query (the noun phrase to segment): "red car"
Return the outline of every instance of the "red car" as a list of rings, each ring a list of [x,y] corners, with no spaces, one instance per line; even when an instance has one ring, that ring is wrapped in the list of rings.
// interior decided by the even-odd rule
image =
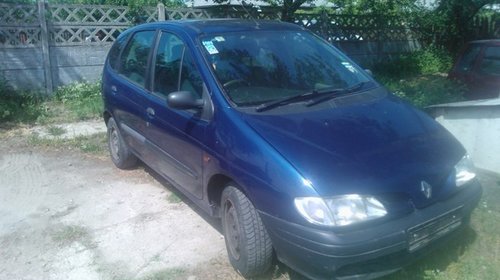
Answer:
[[[469,99],[474,99],[495,98],[500,97],[500,40],[483,40],[479,41],[472,41],[467,44],[461,52],[454,66],[449,74],[449,78],[459,80],[466,84],[469,90],[466,96]]]

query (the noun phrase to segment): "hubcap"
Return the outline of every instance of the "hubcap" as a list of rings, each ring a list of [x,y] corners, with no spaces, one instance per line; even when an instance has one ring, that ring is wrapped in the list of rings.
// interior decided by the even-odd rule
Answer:
[[[116,129],[112,128],[112,130],[110,134],[110,148],[113,159],[114,158],[117,160],[119,160],[119,140],[118,131],[117,133]]]
[[[240,256],[240,240],[239,223],[236,210],[233,204],[229,201],[226,202],[225,213],[224,226],[226,234],[227,243],[229,248],[230,253],[234,259],[239,260]]]

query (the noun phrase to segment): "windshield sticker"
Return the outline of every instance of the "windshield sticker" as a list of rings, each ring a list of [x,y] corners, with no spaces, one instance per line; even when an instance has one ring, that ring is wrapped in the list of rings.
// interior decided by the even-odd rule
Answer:
[[[224,42],[225,41],[224,37],[220,36],[218,36],[214,38],[216,40],[214,41],[220,42]]]
[[[202,42],[205,48],[208,52],[208,53],[212,55],[217,54],[219,53],[217,49],[214,45],[212,41],[204,41]]]
[[[346,70],[347,68],[350,72],[355,73],[356,73],[356,69],[348,62],[342,62],[342,66],[343,64],[345,68],[346,66]]]

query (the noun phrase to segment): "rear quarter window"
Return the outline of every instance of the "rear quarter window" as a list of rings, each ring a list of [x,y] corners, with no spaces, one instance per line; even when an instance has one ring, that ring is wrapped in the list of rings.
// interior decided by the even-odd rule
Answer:
[[[147,31],[142,31],[136,32],[130,40],[120,56],[119,63],[120,64],[118,72],[132,81],[140,85],[144,86],[145,82],[148,63],[148,59],[155,33],[155,31],[145,30]]]
[[[119,69],[118,68],[119,56],[127,41],[130,36],[131,35],[127,34],[119,37],[112,46],[109,52],[108,57],[108,62],[111,68],[115,70]]]

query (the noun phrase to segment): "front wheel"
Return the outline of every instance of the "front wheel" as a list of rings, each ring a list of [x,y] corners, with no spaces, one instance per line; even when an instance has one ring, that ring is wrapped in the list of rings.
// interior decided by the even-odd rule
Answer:
[[[270,267],[272,263],[272,246],[271,241],[258,213],[248,198],[240,190],[233,186],[235,184],[230,184],[224,190],[222,194],[221,204],[222,208],[222,223],[226,246],[230,262],[235,269],[244,277],[252,277],[266,272]]]

